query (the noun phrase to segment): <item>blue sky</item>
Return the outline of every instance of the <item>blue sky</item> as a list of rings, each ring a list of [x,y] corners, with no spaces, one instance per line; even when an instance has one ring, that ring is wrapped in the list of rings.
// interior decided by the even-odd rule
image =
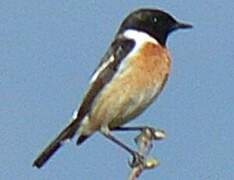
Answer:
[[[233,34],[234,30],[233,13],[234,2],[229,0],[185,1],[178,0],[172,1],[167,0],[123,1],[93,1],[81,2],[72,0],[68,1],[21,1],[9,0],[0,2],[0,100],[0,139],[0,179],[9,180],[14,179],[23,180],[27,179],[34,180],[54,179],[58,180],[83,179],[87,180],[100,179],[109,179],[113,180],[126,179],[129,170],[127,164],[129,155],[98,134],[94,136],[81,147],[77,147],[73,141],[62,148],[43,169],[39,170],[31,167],[32,161],[38,153],[65,125],[78,105],[88,84],[90,76],[109,45],[120,23],[129,12],[140,7],[162,8],[181,20],[190,22],[195,26],[192,30],[176,32],[170,36],[167,44],[172,56],[172,71],[165,89],[156,102],[135,121],[131,125],[145,124],[165,129],[168,137],[163,141],[155,143],[155,148],[151,153],[160,160],[160,166],[153,170],[145,172],[141,179],[216,180],[231,180],[234,176],[234,147],[233,143],[234,131],[234,65],[233,61],[234,53],[234,45]],[[134,147],[132,140],[136,133],[118,135]]]

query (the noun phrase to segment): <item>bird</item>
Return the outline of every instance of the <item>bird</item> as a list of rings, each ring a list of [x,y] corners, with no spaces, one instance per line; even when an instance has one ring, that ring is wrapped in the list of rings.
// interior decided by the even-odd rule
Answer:
[[[170,72],[171,62],[171,58],[166,45],[168,35],[178,29],[188,29],[194,27],[190,24],[178,21],[174,17],[164,10],[152,8],[140,8],[130,13],[122,22],[114,38],[93,74],[90,80],[82,101],[79,107],[74,113],[68,124],[57,136],[38,156],[33,163],[34,167],[41,168],[51,157],[67,140],[72,140],[77,134],[78,138],[76,144],[80,145],[92,135],[96,132],[100,133],[129,152],[134,157],[139,157],[138,153],[130,148],[112,135],[112,130],[124,130],[124,125],[139,116],[158,96],[166,83]]]

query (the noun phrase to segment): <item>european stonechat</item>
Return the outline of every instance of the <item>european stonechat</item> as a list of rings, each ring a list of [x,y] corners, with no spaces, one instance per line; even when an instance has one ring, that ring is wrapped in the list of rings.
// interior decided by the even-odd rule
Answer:
[[[40,154],[32,164],[39,168],[43,166],[47,160],[51,157],[66,140],[71,139],[77,134],[79,135],[77,142],[78,145],[85,141],[85,140],[97,131],[101,133],[106,137],[119,145],[134,156],[140,155],[122,143],[111,134],[111,130],[124,129],[123,125],[133,119],[144,111],[156,98],[160,93],[166,83],[170,70],[170,66],[171,62],[169,53],[166,47],[167,36],[173,31],[180,29],[191,28],[191,25],[179,22],[173,17],[164,11],[157,9],[140,9],[133,12],[124,19],[114,39],[99,65],[93,74],[82,102],[78,110],[74,114],[71,121],[60,133]]]

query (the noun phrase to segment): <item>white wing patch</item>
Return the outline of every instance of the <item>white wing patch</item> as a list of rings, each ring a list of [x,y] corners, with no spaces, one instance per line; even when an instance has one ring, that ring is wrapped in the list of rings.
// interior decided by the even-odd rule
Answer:
[[[114,61],[114,56],[112,55],[109,59],[109,60],[105,62],[100,66],[92,77],[90,83],[91,84],[96,80],[99,75],[108,65]]]
[[[78,110],[77,109],[73,112],[72,119],[72,120],[76,119],[78,114]]]

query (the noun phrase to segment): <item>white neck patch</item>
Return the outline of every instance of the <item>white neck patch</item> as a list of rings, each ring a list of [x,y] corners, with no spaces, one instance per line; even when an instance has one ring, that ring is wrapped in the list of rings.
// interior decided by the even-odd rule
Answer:
[[[139,45],[137,44],[142,44],[146,42],[150,42],[154,44],[159,44],[158,41],[147,33],[145,32],[131,29],[127,29],[123,34],[126,38],[135,40],[136,44]]]

